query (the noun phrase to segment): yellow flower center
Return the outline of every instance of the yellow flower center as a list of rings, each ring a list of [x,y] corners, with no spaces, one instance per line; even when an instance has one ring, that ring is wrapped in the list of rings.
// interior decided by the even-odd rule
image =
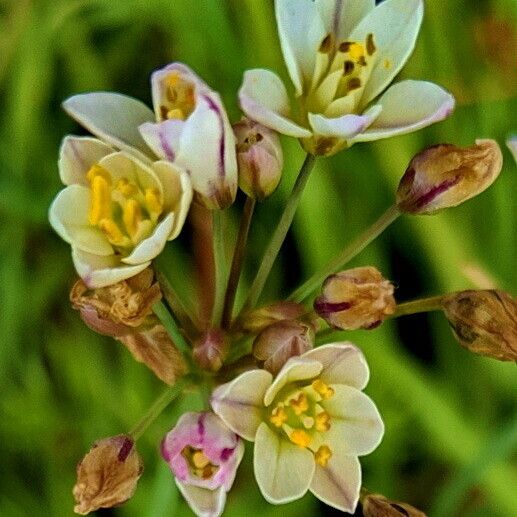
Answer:
[[[162,120],[185,120],[193,111],[195,107],[195,86],[190,82],[186,80],[177,72],[170,72],[162,81],[162,86],[164,93],[161,102],[160,111]]]
[[[332,456],[332,452],[328,446],[327,445],[323,445],[316,451],[315,455],[315,459],[316,463],[323,467],[326,467],[328,462]]]
[[[219,468],[219,466],[212,464],[209,459],[202,450],[188,446],[183,449],[181,453],[186,460],[191,474],[202,479],[209,479],[216,473]]]

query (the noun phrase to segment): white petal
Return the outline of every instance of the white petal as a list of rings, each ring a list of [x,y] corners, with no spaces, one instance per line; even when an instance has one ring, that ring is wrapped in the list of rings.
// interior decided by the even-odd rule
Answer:
[[[508,148],[511,152],[515,160],[517,161],[517,136],[513,136],[507,140],[506,144]]]
[[[220,517],[224,510],[226,499],[226,493],[223,487],[221,487],[215,490],[211,490],[190,485],[182,482],[176,479],[176,483],[181,493],[194,513],[199,517]]]
[[[373,401],[362,392],[352,387],[339,384],[333,384],[334,396],[320,403],[331,416],[331,429],[323,435],[325,440],[329,442],[331,449],[338,448],[344,453],[360,456],[368,454],[375,450],[380,443],[384,433],[384,425],[381,417]]]
[[[355,346],[351,343],[347,342],[341,342],[324,345],[316,348],[306,353],[301,357],[322,362],[323,368],[320,377],[322,381],[328,384],[332,384],[336,383],[351,386],[361,390],[367,385],[369,378],[369,369],[363,353]]]
[[[113,254],[113,249],[104,234],[99,230],[90,226],[88,218],[90,202],[90,190],[86,187],[79,185],[70,185],[57,194],[49,210],[49,220],[51,225],[63,240],[84,251],[98,255],[108,256]]]
[[[356,456],[347,456],[335,450],[326,467],[322,467],[317,465],[311,485],[310,490],[316,497],[325,503],[344,512],[354,513],[358,502],[361,484],[361,469],[359,461]]]
[[[315,3],[311,0],[276,0],[275,4],[276,12],[276,17],[280,41],[284,59],[298,96],[303,93],[304,84],[310,84],[314,70],[317,52],[326,34],[325,27]]]
[[[76,248],[72,248],[72,256],[75,268],[78,274],[89,288],[99,288],[114,284],[122,280],[133,277],[150,265],[150,261],[136,266],[126,266],[121,264],[119,257],[113,255],[104,257],[84,252]]]
[[[322,369],[322,364],[318,361],[298,357],[296,358],[291,358],[283,367],[278,374],[276,378],[266,392],[264,398],[264,405],[269,406],[273,401],[278,392],[287,384],[301,380],[311,379],[319,375]]]
[[[172,162],[175,160],[179,147],[181,133],[185,125],[184,120],[168,120],[158,123],[151,123],[149,122],[142,124],[139,128],[140,133],[146,143],[158,157]]]
[[[129,255],[121,260],[124,264],[135,265],[150,261],[157,257],[163,250],[168,238],[172,231],[174,226],[175,217],[175,213],[169,213],[156,227],[151,235],[147,238],[141,241],[133,250]]]
[[[376,51],[374,55],[375,61],[363,93],[362,106],[367,104],[385,89],[402,68],[413,51],[422,21],[424,8],[422,0],[386,0],[374,8],[359,24],[351,33],[349,39],[353,41],[364,42],[369,34],[373,34]]]
[[[283,504],[301,498],[307,491],[311,483],[315,468],[314,454],[307,449],[297,446],[270,429],[267,424],[262,423],[258,429],[254,449],[254,469],[256,480],[261,492],[267,501],[273,504]]]
[[[352,30],[375,6],[375,0],[315,0],[315,1],[328,33],[332,32],[335,36],[338,42],[345,41]]]
[[[380,110],[369,115],[357,115],[349,114],[334,118],[329,118],[319,114],[308,113],[309,121],[316,135],[349,139],[354,137],[358,134],[362,132],[374,121]]]
[[[89,186],[86,174],[92,165],[100,161],[103,157],[115,151],[112,148],[96,138],[90,137],[78,137],[69,135],[64,138],[60,149],[58,166],[61,180],[66,185],[77,184]]]
[[[242,374],[232,381],[217,388],[212,395],[211,404],[214,411],[225,423],[230,429],[247,440],[254,441],[257,430],[263,419],[264,406],[263,401],[264,394],[272,381],[272,375],[264,370],[252,370]]]
[[[393,85],[379,98],[376,104],[382,107],[382,112],[367,130],[357,136],[353,141],[360,142],[371,141],[412,132],[442,120],[449,116],[454,108],[455,101],[453,96],[440,87],[432,83],[423,81],[406,80]]]
[[[97,137],[116,147],[138,155],[141,159],[145,159],[145,155],[149,153],[149,149],[138,131],[138,127],[145,122],[154,121],[154,114],[144,103],[127,96],[109,92],[95,92],[72,96],[63,103],[63,107],[68,114]]]
[[[285,86],[279,77],[271,71],[263,69],[253,69],[245,72],[242,85],[239,91],[239,99],[242,110],[248,117],[280,133],[297,138],[309,138],[311,133],[288,118],[290,110],[289,99]]]

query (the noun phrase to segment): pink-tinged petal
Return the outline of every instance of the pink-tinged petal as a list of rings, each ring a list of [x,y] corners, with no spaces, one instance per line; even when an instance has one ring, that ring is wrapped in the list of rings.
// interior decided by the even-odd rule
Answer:
[[[154,114],[145,104],[128,96],[109,92],[95,92],[72,96],[63,103],[64,110],[80,124],[96,136],[108,143],[118,148],[137,155],[144,160],[149,151],[137,128],[145,122],[154,121]]]
[[[338,450],[333,450],[333,454],[326,466],[327,467],[316,466],[310,490],[316,497],[328,505],[344,512],[354,513],[359,499],[361,483],[361,469],[359,461],[356,456],[349,456],[344,454]]]
[[[114,251],[111,245],[101,231],[90,226],[88,218],[90,203],[90,190],[86,187],[74,184],[67,187],[58,194],[52,203],[49,210],[49,221],[51,225],[61,238],[79,249],[86,252],[104,256],[112,255]]]
[[[369,378],[369,369],[363,353],[354,345],[348,342],[341,342],[324,345],[316,348],[304,354],[302,357],[307,359],[319,361],[323,365],[323,369],[320,375],[321,380],[327,384],[342,384],[362,390],[367,385]]]
[[[321,373],[323,367],[321,363],[318,361],[307,359],[300,357],[295,357],[288,360],[287,362],[280,371],[272,384],[267,390],[264,396],[264,405],[269,406],[282,388],[288,384],[294,382],[313,378],[317,376]]]
[[[359,456],[368,454],[377,448],[381,441],[384,433],[384,425],[381,417],[373,401],[362,392],[352,387],[339,384],[333,384],[334,394],[330,399],[322,401],[321,404],[331,417],[331,429],[325,433],[324,438],[332,449],[339,447],[344,453]]]
[[[285,86],[279,77],[271,71],[263,69],[254,69],[245,72],[242,85],[239,91],[239,99],[242,110],[248,117],[280,133],[297,138],[307,138],[311,137],[311,132],[289,119],[290,108],[288,95]]]
[[[181,493],[194,513],[199,517],[220,517],[224,510],[226,499],[226,492],[223,487],[213,490],[198,487],[184,483],[176,479],[176,483]]]
[[[69,135],[64,138],[60,150],[58,163],[60,178],[65,185],[80,184],[78,185],[89,186],[86,174],[90,168],[108,154],[114,152],[113,148],[98,139],[91,137],[78,137]]]
[[[375,121],[362,133],[352,140],[359,142],[371,141],[409,133],[428,126],[448,117],[454,109],[455,103],[454,97],[446,91],[433,83],[422,81],[406,80],[393,85],[379,98],[376,104],[382,107],[382,111]]]
[[[75,268],[78,274],[89,288],[99,288],[108,286],[132,277],[138,274],[149,266],[151,262],[146,262],[142,264],[131,266],[122,265],[119,257],[114,255],[108,256],[100,256],[85,252],[73,246],[72,251],[72,256]]]
[[[211,405],[214,411],[225,423],[231,429],[246,440],[253,441],[258,427],[262,421],[264,407],[263,402],[264,395],[272,380],[272,375],[264,370],[253,370],[244,373],[232,381],[217,388],[212,394]]]
[[[346,40],[354,27],[375,7],[375,0],[314,0],[317,6],[326,28],[326,32],[334,34],[338,42]]]
[[[301,498],[307,491],[311,483],[314,474],[315,464],[313,453],[307,449],[297,446],[270,429],[267,424],[262,423],[258,429],[254,449],[254,473],[261,492],[267,501],[273,504],[283,504]]]
[[[148,146],[159,158],[173,162],[176,158],[180,143],[181,133],[185,125],[185,121],[181,120],[164,120],[166,121],[155,123],[146,122],[139,127],[140,134]]]
[[[315,135],[348,139],[352,138],[366,129],[374,121],[380,110],[367,115],[356,115],[350,114],[335,118],[329,118],[319,114],[308,113],[309,121],[313,129]]]

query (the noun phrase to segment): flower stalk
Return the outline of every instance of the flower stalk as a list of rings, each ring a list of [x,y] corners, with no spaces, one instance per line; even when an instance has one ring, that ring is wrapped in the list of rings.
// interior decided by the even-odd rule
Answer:
[[[187,362],[190,362],[191,354],[191,348],[179,328],[174,318],[163,302],[158,302],[153,305],[153,311],[160,320],[173,342],[183,355]]]
[[[226,263],[225,248],[224,244],[225,240],[224,234],[223,213],[221,210],[215,210],[212,212],[213,220],[213,246],[214,260],[215,282],[215,290],[214,303],[212,311],[212,326],[219,326],[222,316],[225,293],[226,277]]]
[[[438,311],[443,309],[442,303],[446,295],[441,295],[437,296],[415,300],[397,305],[394,313],[388,318],[397,318],[403,316],[427,312]]]

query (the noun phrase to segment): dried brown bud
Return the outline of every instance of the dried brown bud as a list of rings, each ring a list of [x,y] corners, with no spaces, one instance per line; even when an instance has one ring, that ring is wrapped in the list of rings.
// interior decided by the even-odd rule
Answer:
[[[322,295],[315,300],[314,305],[315,311],[331,326],[344,330],[371,329],[380,325],[386,316],[394,312],[396,303],[393,296],[394,288],[392,284],[382,276],[380,272],[374,267],[360,267],[337,273],[328,277],[323,285]]]
[[[476,140],[476,144],[466,148],[461,148],[448,144],[442,144],[431,147],[419,153],[413,158],[400,182],[396,196],[397,205],[400,211],[412,214],[419,214],[429,215],[443,209],[456,206],[486,190],[496,179],[501,171],[503,159],[501,151],[497,143],[493,140]]]
[[[307,310],[303,305],[293,302],[285,301],[275,303],[249,312],[243,316],[240,322],[240,327],[245,331],[252,333],[257,333],[269,326],[277,322],[285,320],[293,320],[301,318],[307,314]]]
[[[204,334],[194,343],[193,352],[193,356],[197,364],[203,369],[214,372],[219,370],[222,366],[227,353],[229,344],[225,335],[220,329],[210,329]]]
[[[444,298],[442,306],[456,337],[460,344],[472,352],[504,361],[517,361],[517,301],[507,293],[497,290],[469,290],[456,293]]]
[[[143,471],[143,464],[134,446],[133,440],[128,436],[121,435],[100,440],[94,443],[90,450],[77,466],[77,482],[73,489],[73,494],[77,504],[74,508],[75,513],[84,515],[102,508],[110,508],[122,504],[133,496],[139,478]]]
[[[298,356],[313,348],[314,344],[314,332],[312,326],[298,321],[281,321],[269,326],[258,335],[253,344],[253,354],[256,359],[263,363],[263,367],[274,375],[278,373],[286,362],[292,357]]]
[[[283,155],[281,145],[277,133],[256,122],[244,117],[241,121],[233,126],[234,131],[237,141],[237,156],[239,171],[239,187],[251,198],[263,200],[274,192],[280,182],[283,165]]]
[[[401,502],[391,501],[379,494],[372,494],[365,497],[362,503],[364,517],[426,517],[426,514],[418,510],[409,504]]]

